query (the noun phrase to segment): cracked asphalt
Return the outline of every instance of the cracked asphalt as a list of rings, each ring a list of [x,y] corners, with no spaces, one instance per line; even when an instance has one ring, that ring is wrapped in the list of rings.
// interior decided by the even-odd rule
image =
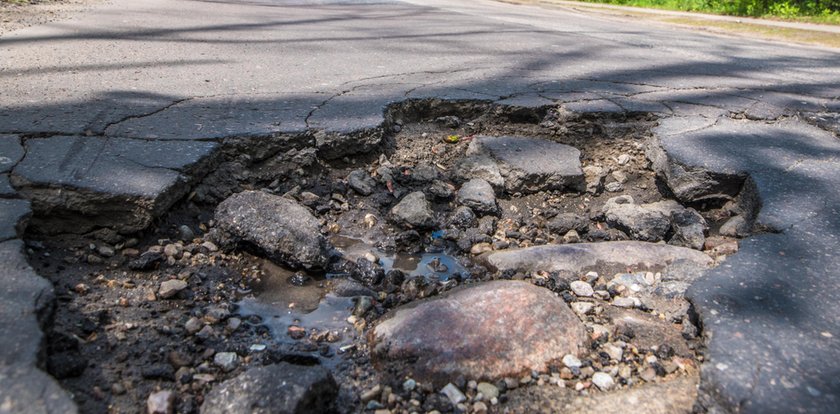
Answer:
[[[381,128],[387,103],[424,98],[485,100],[513,106],[560,105],[573,112],[653,112],[662,118],[656,137],[672,163],[718,172],[750,174],[762,201],[759,222],[774,231],[745,240],[739,253],[693,286],[689,292],[708,336],[709,354],[703,369],[700,403],[711,412],[776,413],[835,411],[840,403],[840,260],[835,253],[840,251],[840,167],[840,55],[838,51],[698,33],[652,24],[480,0],[336,1],[112,0],[69,19],[16,31],[0,36],[0,253],[4,258],[0,296],[0,326],[5,334],[0,351],[0,380],[18,387],[0,387],[0,412],[72,412],[72,401],[34,366],[49,289],[26,265],[19,238],[33,209],[36,217],[70,205],[79,213],[95,215],[98,205],[73,194],[101,194],[101,202],[140,200],[122,216],[110,216],[130,229],[140,229],[186,194],[225,139],[273,137],[315,129],[336,136]]]

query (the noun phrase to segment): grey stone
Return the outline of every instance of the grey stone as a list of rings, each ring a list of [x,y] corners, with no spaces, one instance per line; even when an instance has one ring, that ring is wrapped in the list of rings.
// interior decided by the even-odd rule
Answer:
[[[461,188],[458,192],[457,201],[461,204],[470,208],[474,211],[480,214],[489,214],[493,215],[498,213],[498,209],[494,192],[490,184],[486,181],[482,179],[473,179],[463,184]]]
[[[589,223],[588,219],[580,215],[572,213],[561,213],[556,216],[547,222],[548,229],[555,233],[564,235],[570,231],[573,230],[580,232],[586,231]]]
[[[0,330],[3,334],[0,338],[0,412],[7,413],[29,412],[44,413],[76,413],[77,409],[71,398],[58,384],[53,378],[38,369],[43,336],[40,327],[46,324],[52,312],[54,296],[52,286],[48,281],[42,278],[28,265],[24,252],[24,244],[17,239],[0,243],[0,287]]]
[[[176,279],[174,280],[168,280],[161,283],[158,293],[160,297],[166,299],[171,298],[178,294],[181,291],[185,289],[188,285],[185,281]]]
[[[580,162],[580,151],[573,147],[542,139],[506,136],[502,137],[478,136],[471,142],[468,151],[469,155],[480,154],[490,156],[498,162],[500,172],[505,181],[505,189],[509,192],[530,193],[547,190],[566,190],[584,191],[585,181]]]
[[[604,188],[608,192],[619,192],[624,190],[624,185],[616,181],[614,181],[606,184]]]
[[[481,256],[481,260],[492,268],[500,271],[509,270],[529,273],[540,270],[568,272],[572,274],[583,274],[589,271],[594,271],[600,274],[612,274],[629,270],[662,271],[664,279],[666,274],[678,279],[683,272],[683,267],[705,270],[713,264],[712,258],[701,252],[686,248],[662,244],[634,241],[617,241],[615,242],[585,243],[570,245],[547,245],[516,249],[494,251]],[[670,269],[680,270],[671,275]]]
[[[500,172],[499,167],[495,160],[486,155],[474,155],[463,158],[455,165],[453,177],[457,182],[463,182],[478,178],[487,181],[497,191],[504,189],[504,180]]]
[[[25,229],[32,212],[31,211],[29,201],[16,199],[0,199],[0,241],[8,240],[14,238],[20,237]]]
[[[349,187],[358,193],[365,196],[371,195],[376,187],[376,181],[366,172],[362,170],[353,170],[347,175],[347,180]]]
[[[486,382],[479,382],[477,385],[477,391],[481,393],[484,397],[484,399],[488,401],[499,396],[499,389],[494,385],[490,383]]]
[[[16,194],[16,190],[12,186],[10,182],[9,175],[7,174],[0,174],[0,198],[8,197],[12,197]]]
[[[448,383],[440,392],[445,395],[450,401],[454,405],[456,405],[466,401],[466,397],[453,383]]]
[[[25,152],[23,147],[20,142],[20,137],[13,135],[0,135],[0,173],[5,173],[11,171],[14,166],[23,158]]]
[[[147,400],[147,414],[173,414],[175,410],[175,403],[176,397],[175,393],[169,390],[162,390],[150,394]]]
[[[435,223],[433,211],[423,192],[417,191],[407,195],[397,204],[391,210],[391,215],[394,221],[404,226],[419,228],[428,228],[433,227]]]
[[[53,137],[26,140],[27,156],[13,169],[12,182],[18,189],[21,195],[32,201],[33,210],[48,221],[47,225],[38,225],[39,229],[54,232],[85,232],[96,226],[109,226],[124,232],[138,231],[146,227],[188,192],[191,175],[203,172],[218,144],[203,142],[175,141],[156,142],[126,139],[106,139],[95,137]]]
[[[475,213],[469,207],[465,206],[458,206],[455,210],[451,215],[448,220],[448,224],[457,228],[463,229],[473,227],[477,224],[477,219]]]
[[[750,225],[744,217],[739,215],[733,217],[728,220],[720,227],[719,232],[721,235],[735,237],[744,237],[750,235]]]
[[[697,211],[692,208],[686,208],[673,200],[665,200],[653,203],[643,204],[640,206],[646,210],[659,212],[669,219],[671,226],[672,235],[668,242],[673,245],[687,247],[699,250],[702,249],[705,242],[705,234],[708,227],[706,221]]]
[[[609,199],[602,208],[602,212],[607,223],[629,234],[632,238],[644,241],[656,242],[664,239],[671,226],[669,218],[661,212],[635,204],[633,198],[627,194]]]
[[[592,377],[592,381],[597,387],[603,391],[607,391],[612,389],[615,385],[615,381],[613,379],[609,374],[602,372],[596,372]]]
[[[303,267],[309,269],[323,268],[327,263],[328,243],[320,231],[320,223],[307,208],[294,201],[286,198],[257,191],[246,191],[234,195],[225,200],[216,208],[215,217],[218,229],[222,231],[227,243],[247,243],[258,248],[272,261],[294,267]]]
[[[248,369],[245,373],[214,387],[206,396],[201,408],[203,414],[243,413],[266,414],[270,413],[283,414],[311,414],[331,412],[335,409],[335,400],[338,394],[338,386],[328,371],[320,366],[305,366],[280,363]]]
[[[578,353],[589,339],[581,322],[562,300],[547,290],[525,282],[513,281],[493,281],[451,291],[429,300],[400,307],[382,319],[374,328],[369,337],[374,361],[385,369],[400,367],[401,371],[423,382],[430,382],[440,387],[462,375],[467,378],[497,380],[507,376],[518,377],[533,370],[544,371],[558,355]]]
[[[239,356],[234,352],[219,352],[214,355],[214,364],[226,372],[232,371],[238,367],[239,363]]]
[[[590,297],[594,295],[594,290],[590,284],[586,282],[582,281],[574,281],[570,283],[571,290],[578,296],[583,297]]]

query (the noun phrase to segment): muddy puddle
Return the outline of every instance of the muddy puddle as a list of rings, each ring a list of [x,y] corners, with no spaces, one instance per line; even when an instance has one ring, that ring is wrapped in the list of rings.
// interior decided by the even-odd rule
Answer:
[[[447,253],[443,251],[418,253],[394,252],[386,252],[376,248],[362,240],[341,235],[332,237],[331,241],[344,257],[350,260],[356,260],[360,258],[376,259],[374,261],[386,273],[391,270],[398,270],[402,272],[408,277],[416,277],[421,276],[430,282],[446,282],[452,279],[461,280],[469,278],[470,274],[466,266],[466,260]]]

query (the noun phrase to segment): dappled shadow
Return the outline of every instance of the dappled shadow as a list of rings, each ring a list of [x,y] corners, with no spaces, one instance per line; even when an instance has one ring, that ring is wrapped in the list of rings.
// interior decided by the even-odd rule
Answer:
[[[0,38],[3,91],[0,132],[30,136],[71,135],[76,143],[108,142],[97,146],[154,146],[155,140],[193,142],[247,136],[270,140],[314,128],[346,133],[382,126],[385,105],[410,99],[482,100],[490,103],[521,97],[521,104],[545,105],[565,101],[581,111],[622,113],[655,102],[659,116],[697,117],[713,120],[730,112],[745,113],[761,108],[759,119],[838,109],[840,54],[660,29],[645,30],[637,26],[618,27],[612,21],[578,29],[568,22],[556,30],[457,14],[403,4],[304,4],[300,2],[212,1],[203,6],[242,6],[241,14],[207,23],[172,24],[172,9],[148,11],[137,21],[161,19],[150,28],[104,26]],[[831,307],[838,303],[840,228],[837,158],[840,154],[837,137],[791,119],[789,128],[773,128],[760,122],[738,121],[679,137],[678,153],[695,165],[713,170],[748,172],[756,182],[763,202],[762,218],[784,232],[757,236],[742,243],[742,251],[694,285],[690,293],[711,336],[710,359],[730,366],[707,375],[707,388],[740,383],[722,391],[722,403],[756,413],[794,404],[815,410],[835,407],[840,390],[836,377],[840,349],[823,334],[840,335],[840,320]],[[148,168],[168,177],[188,163],[132,163],[124,169],[111,158],[62,150],[63,145],[38,145],[28,142],[27,167],[37,171],[44,187],[84,183],[91,170],[104,188],[124,189],[127,182],[142,186]],[[46,55],[57,44],[84,50],[91,44],[121,49],[81,59],[33,59],[38,53]],[[773,381],[786,375],[794,387],[775,387]],[[75,72],[98,76],[78,86]],[[141,158],[160,158],[141,147]],[[170,155],[189,154],[174,144]],[[60,166],[76,165],[71,178]],[[163,49],[151,59],[142,54]]]

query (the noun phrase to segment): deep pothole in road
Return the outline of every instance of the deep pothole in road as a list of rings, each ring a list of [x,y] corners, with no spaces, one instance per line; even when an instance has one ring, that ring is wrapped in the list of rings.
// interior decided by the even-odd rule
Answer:
[[[33,231],[27,235],[33,267],[55,284],[58,300],[54,321],[47,331],[46,368],[72,393],[82,412],[131,412],[172,409],[176,412],[236,412],[243,409],[273,412],[281,406],[311,412],[525,412],[598,409],[635,398],[670,412],[692,409],[703,355],[700,326],[683,294],[691,281],[738,249],[737,237],[747,236],[750,213],[737,195],[681,205],[651,169],[646,153],[654,118],[648,115],[574,115],[555,109],[534,110],[462,103],[437,105],[426,102],[392,106],[383,143],[375,151],[325,160],[311,147],[300,143],[260,157],[231,148],[185,200],[143,234],[120,234],[105,227],[82,235],[43,235]]]

